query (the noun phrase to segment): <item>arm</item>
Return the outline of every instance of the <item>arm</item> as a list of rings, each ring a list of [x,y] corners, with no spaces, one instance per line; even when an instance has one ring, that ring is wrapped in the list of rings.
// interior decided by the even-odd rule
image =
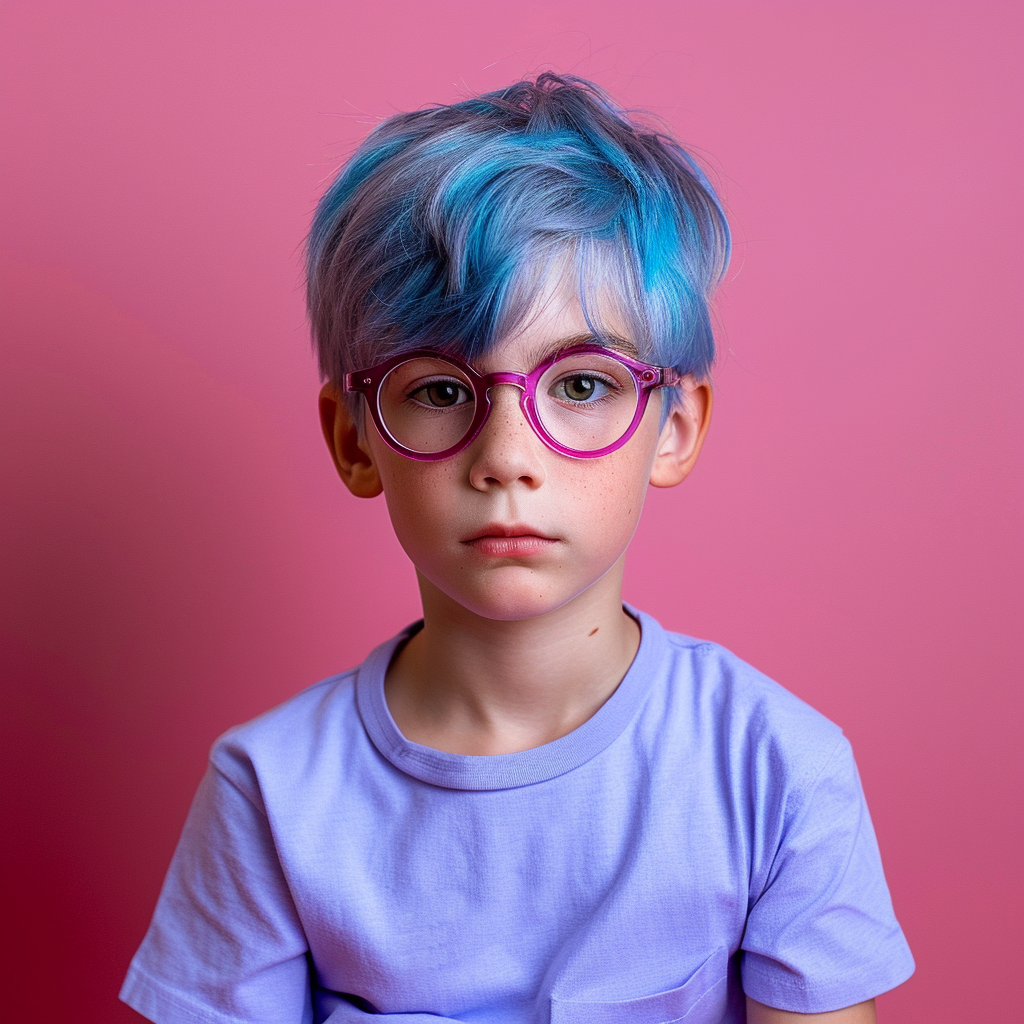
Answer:
[[[871,998],[903,982],[915,966],[893,912],[873,831],[849,742],[842,738],[816,776],[806,771],[800,785],[782,789],[783,806],[777,806],[768,767],[763,818],[771,822],[779,814],[783,823],[776,839],[756,851],[760,858],[757,888],[742,941],[741,972],[744,992],[759,1004],[751,1006],[751,1021],[760,1024],[796,1022],[804,1018],[848,1024],[873,1024],[875,1018]],[[787,1013],[766,1009],[772,1005],[786,1007]]]
[[[161,1022],[232,1021],[265,1024],[287,1021],[310,1023],[313,1019],[307,941],[280,863],[262,799],[254,781],[246,782],[243,762],[238,757],[233,764],[236,783],[212,763],[199,786],[171,864],[149,930],[132,963],[120,998],[148,1019]]]
[[[746,996],[747,1024],[821,1024],[876,1024],[875,1003],[873,999],[835,1011],[808,1014],[785,1011],[769,1007]]]

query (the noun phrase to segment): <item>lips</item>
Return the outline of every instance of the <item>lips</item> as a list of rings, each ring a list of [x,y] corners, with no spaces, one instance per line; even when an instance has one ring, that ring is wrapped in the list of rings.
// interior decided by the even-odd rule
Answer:
[[[509,524],[493,523],[485,526],[466,539],[467,543],[487,537],[506,538],[531,536],[546,540],[554,540],[555,538],[532,526],[520,524]]]
[[[481,554],[496,557],[522,557],[542,553],[558,543],[558,540],[535,527],[523,524],[508,524],[492,523],[482,528],[462,542]]]

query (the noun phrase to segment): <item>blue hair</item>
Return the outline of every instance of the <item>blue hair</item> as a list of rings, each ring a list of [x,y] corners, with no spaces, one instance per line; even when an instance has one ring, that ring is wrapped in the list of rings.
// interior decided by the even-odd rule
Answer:
[[[595,290],[611,291],[641,358],[706,379],[715,355],[709,300],[729,261],[729,230],[722,207],[707,178],[690,155],[670,137],[632,121],[599,87],[576,77],[543,73],[535,79],[455,104],[394,115],[377,126],[346,163],[317,206],[307,245],[307,304],[322,378],[334,380],[410,347],[435,347],[472,360],[524,322],[547,270],[556,261],[568,261],[577,276],[584,313],[596,336],[603,334]]]

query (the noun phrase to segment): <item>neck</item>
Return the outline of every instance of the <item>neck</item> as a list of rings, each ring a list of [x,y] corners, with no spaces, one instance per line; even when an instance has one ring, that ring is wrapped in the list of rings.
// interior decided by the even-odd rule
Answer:
[[[562,607],[533,618],[511,621],[489,619],[467,610],[421,576],[419,580],[424,611],[424,628],[405,645],[390,667],[384,684],[387,702],[398,727],[408,739],[438,749],[465,754],[498,754],[530,749],[563,736],[590,718],[615,690],[636,654],[640,633],[637,623],[623,611],[621,603],[622,559],[602,579]]]

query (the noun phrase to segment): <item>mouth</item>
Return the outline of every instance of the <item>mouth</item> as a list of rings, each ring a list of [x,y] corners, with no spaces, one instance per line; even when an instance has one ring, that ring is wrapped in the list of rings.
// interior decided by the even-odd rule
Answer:
[[[558,539],[549,535],[535,527],[523,524],[508,524],[492,523],[482,528],[462,542],[481,554],[493,557],[521,557],[542,553],[558,543]]]

